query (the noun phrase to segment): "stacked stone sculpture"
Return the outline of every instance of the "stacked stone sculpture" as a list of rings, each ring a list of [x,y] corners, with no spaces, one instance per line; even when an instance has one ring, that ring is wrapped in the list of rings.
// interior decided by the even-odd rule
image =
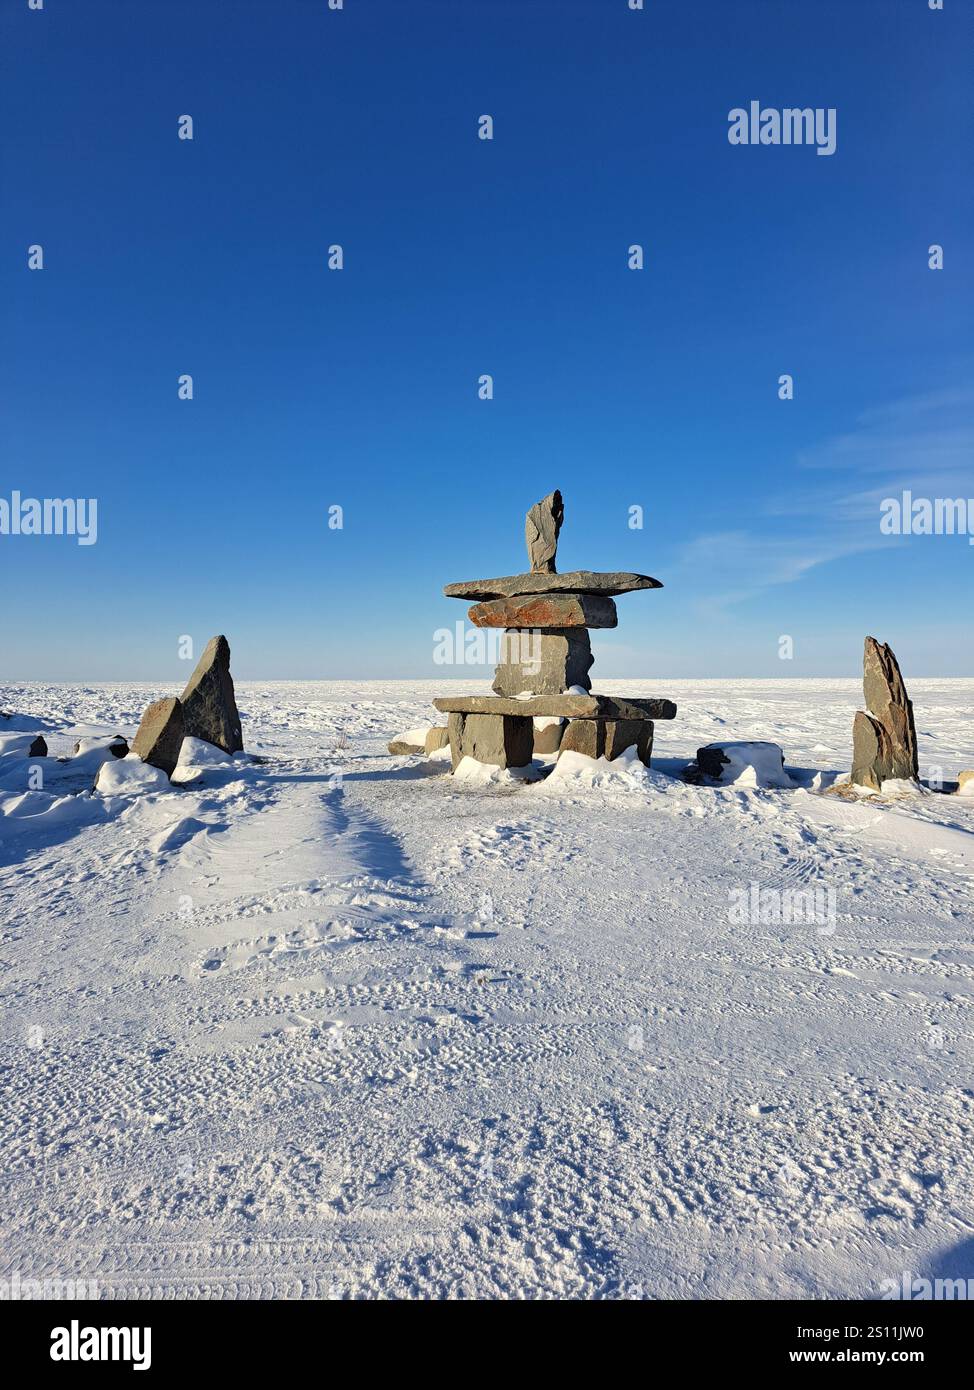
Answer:
[[[455,771],[463,757],[504,768],[527,767],[534,752],[579,752],[612,760],[633,746],[642,762],[650,763],[655,719],[674,719],[677,706],[663,699],[619,699],[591,693],[590,669],[594,661],[588,629],[617,626],[616,596],[628,592],[662,587],[658,580],[634,573],[578,571],[557,574],[554,561],[565,510],[560,492],[555,491],[529,509],[525,532],[531,570],[525,574],[446,585],[445,596],[476,601],[467,613],[472,623],[482,628],[503,628],[502,657],[493,682],[494,696],[435,698],[434,707],[448,714],[452,766]],[[562,719],[560,743],[553,731],[552,719]],[[534,719],[542,725],[535,737]]]

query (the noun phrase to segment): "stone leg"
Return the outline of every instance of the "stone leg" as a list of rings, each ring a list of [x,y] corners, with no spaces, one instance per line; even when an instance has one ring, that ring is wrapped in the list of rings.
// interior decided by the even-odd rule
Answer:
[[[503,768],[529,766],[532,760],[533,746],[533,720],[529,717],[451,713],[448,725],[452,767],[454,771],[463,757],[468,756],[479,762]]]
[[[557,721],[541,729],[535,728],[533,735],[534,754],[550,754],[558,752],[566,725],[565,721]]]
[[[513,697],[528,691],[537,694],[561,694],[575,684],[590,692],[591,686],[589,671],[594,661],[588,629],[584,628],[546,630],[506,629],[502,648],[503,659],[496,669],[492,690],[499,695]]]
[[[629,747],[636,746],[637,755],[644,764],[649,765],[652,751],[654,726],[652,721],[628,720],[576,719],[570,721],[562,738],[560,752],[571,751],[580,752],[591,758],[605,757],[609,761],[615,760]]]

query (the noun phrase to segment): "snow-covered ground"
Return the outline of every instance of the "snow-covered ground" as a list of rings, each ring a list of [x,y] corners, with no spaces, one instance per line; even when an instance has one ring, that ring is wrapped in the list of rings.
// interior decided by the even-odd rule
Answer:
[[[3,1275],[96,1278],[103,1296],[522,1297],[873,1297],[904,1272],[974,1277],[974,938],[974,798],[931,794],[856,802],[824,790],[849,764],[858,681],[650,681],[600,682],[603,692],[671,696],[680,707],[673,724],[659,724],[652,773],[479,786],[450,779],[448,761],[388,757],[385,741],[436,716],[428,702],[447,682],[240,683],[237,690],[248,751],[267,760],[212,761],[180,786],[133,796],[90,796],[53,783],[24,795],[0,766],[0,985],[3,991],[0,1210]],[[0,695],[18,730],[43,730],[53,755],[105,733],[131,734],[158,686],[5,686]],[[924,777],[951,779],[974,764],[974,681],[911,680]],[[689,786],[672,776],[704,743],[723,738],[780,742],[794,789]]]

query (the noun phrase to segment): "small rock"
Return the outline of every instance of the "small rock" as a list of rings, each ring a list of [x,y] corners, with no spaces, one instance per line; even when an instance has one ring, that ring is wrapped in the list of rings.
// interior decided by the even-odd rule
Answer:
[[[961,771],[959,775],[957,794],[967,796],[974,796],[974,769]]]
[[[390,754],[402,756],[406,755],[421,754],[426,751],[426,742],[428,735],[431,731],[425,727],[418,727],[404,732],[388,743],[387,747]]]
[[[424,750],[428,755],[449,745],[449,730],[447,726],[437,726],[430,729],[425,737]]]

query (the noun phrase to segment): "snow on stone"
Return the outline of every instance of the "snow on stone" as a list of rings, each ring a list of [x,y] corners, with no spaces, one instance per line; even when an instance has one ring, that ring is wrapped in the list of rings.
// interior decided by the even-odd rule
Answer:
[[[719,779],[720,783],[742,787],[791,787],[795,784],[783,768],[782,751],[778,744],[767,742],[728,742],[720,741],[710,746],[720,750],[725,760]]]

